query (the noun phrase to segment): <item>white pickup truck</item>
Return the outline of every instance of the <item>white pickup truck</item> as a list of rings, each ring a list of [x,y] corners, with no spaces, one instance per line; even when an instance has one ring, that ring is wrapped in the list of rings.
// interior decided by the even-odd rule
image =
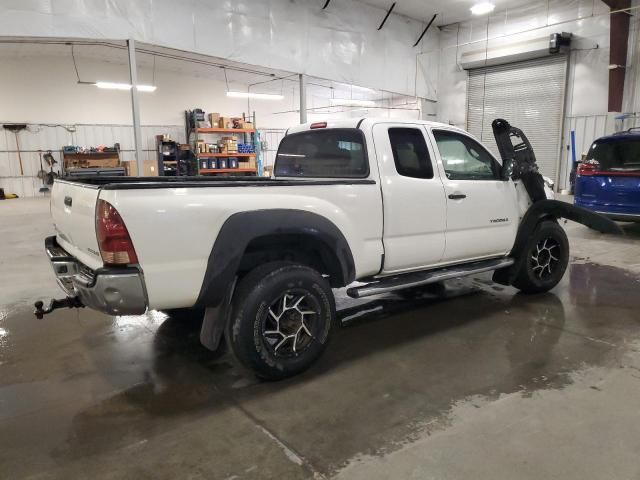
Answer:
[[[36,315],[40,317],[56,308],[86,306],[112,315],[141,314],[148,309],[192,309],[205,312],[201,335],[202,344],[215,351],[223,338],[239,360],[262,378],[277,379],[296,374],[309,366],[326,347],[336,318],[332,289],[351,285],[346,293],[356,298],[416,287],[464,275],[494,270],[494,281],[514,286],[525,292],[544,292],[554,287],[564,274],[569,258],[567,236],[555,219],[562,217],[580,221],[602,231],[616,231],[613,222],[563,202],[548,199],[529,144],[522,132],[501,120],[493,122],[502,162],[462,129],[433,122],[367,118],[300,125],[289,129],[278,149],[273,178],[160,177],[156,178],[101,177],[57,180],[52,188],[51,209],[57,235],[46,239],[46,251],[67,298],[36,304]]]

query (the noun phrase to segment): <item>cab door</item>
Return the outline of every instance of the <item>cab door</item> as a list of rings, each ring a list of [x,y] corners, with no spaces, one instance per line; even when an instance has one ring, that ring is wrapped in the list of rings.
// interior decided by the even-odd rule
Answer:
[[[425,127],[419,124],[395,123],[377,123],[373,128],[374,145],[379,166],[383,201],[384,227],[383,239],[385,256],[383,272],[387,273],[414,270],[438,264],[441,260],[445,249],[446,207],[444,188],[435,162],[432,147],[426,136],[427,132]]]
[[[438,163],[446,195],[447,224],[446,231],[446,247],[443,258],[446,263],[504,255],[512,248],[517,231],[519,219],[517,197],[514,183],[510,180],[501,180],[501,164],[482,145],[470,136],[460,131],[444,128],[431,128],[432,139],[437,150]]]

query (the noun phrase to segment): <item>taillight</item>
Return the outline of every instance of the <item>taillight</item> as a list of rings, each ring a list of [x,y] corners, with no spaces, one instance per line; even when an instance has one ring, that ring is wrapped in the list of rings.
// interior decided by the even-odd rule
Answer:
[[[317,123],[313,123],[310,125],[310,129],[326,128],[327,126],[327,122],[315,122]]]
[[[577,170],[577,175],[582,176],[590,176],[599,174],[600,163],[595,160],[586,160],[578,165]]]
[[[96,211],[96,231],[99,249],[104,263],[107,265],[122,265],[138,263],[137,256],[132,242],[126,227],[120,215],[114,207],[109,203],[103,200],[98,200]]]

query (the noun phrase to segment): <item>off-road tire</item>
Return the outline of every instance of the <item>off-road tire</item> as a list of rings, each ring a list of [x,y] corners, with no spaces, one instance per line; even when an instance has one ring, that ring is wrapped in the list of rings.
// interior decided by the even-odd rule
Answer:
[[[335,301],[327,279],[311,268],[295,263],[278,261],[260,266],[248,273],[239,283],[232,301],[232,315],[226,331],[227,342],[232,352],[242,365],[251,370],[260,378],[267,380],[279,380],[301,373],[314,363],[322,353],[329,342],[335,320]]]
[[[539,293],[549,291],[559,283],[565,273],[569,259],[569,244],[565,231],[557,222],[550,220],[544,220],[538,224],[522,253],[521,265],[512,285],[524,293]]]

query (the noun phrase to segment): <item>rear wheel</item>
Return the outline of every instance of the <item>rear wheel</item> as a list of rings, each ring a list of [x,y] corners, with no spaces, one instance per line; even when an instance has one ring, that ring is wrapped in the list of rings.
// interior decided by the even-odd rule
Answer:
[[[545,292],[556,286],[562,278],[567,268],[569,257],[569,244],[564,229],[554,221],[545,220],[538,225],[531,236],[523,253],[525,257],[512,285],[525,293],[536,293]]]
[[[231,350],[244,366],[254,371],[258,377],[270,380],[282,379],[304,371],[320,356],[329,341],[335,316],[335,304],[331,289],[326,279],[316,271],[306,266],[285,262],[274,262],[258,267],[241,280],[232,303],[232,315],[226,335]]]

